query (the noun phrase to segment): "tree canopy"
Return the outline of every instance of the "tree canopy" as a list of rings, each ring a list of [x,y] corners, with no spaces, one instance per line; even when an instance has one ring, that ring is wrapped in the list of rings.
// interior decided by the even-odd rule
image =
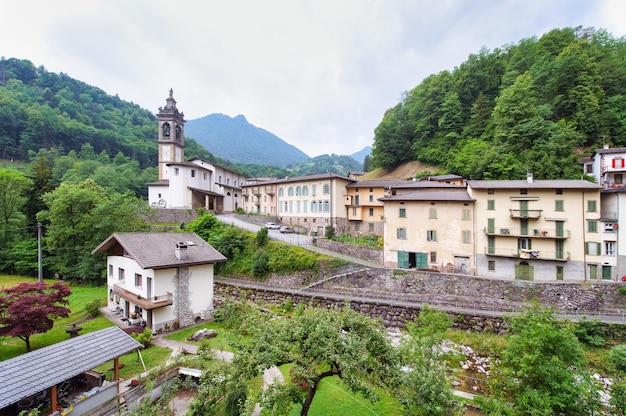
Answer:
[[[53,319],[60,317],[69,317],[70,310],[64,306],[69,304],[70,287],[60,281],[50,285],[43,282],[37,283],[23,283],[0,291],[0,336],[8,336],[20,338],[25,342],[27,351],[31,351],[30,336],[34,334],[48,332],[53,326]]]
[[[400,102],[388,110],[375,130],[372,160],[375,166],[390,169],[410,160],[416,160],[440,166],[442,171],[461,175],[469,179],[521,179],[529,169],[538,179],[573,179],[581,176],[578,158],[582,149],[600,147],[604,144],[626,147],[626,107],[623,100],[626,95],[626,38],[615,39],[604,30],[578,27],[552,30],[539,38],[533,37],[489,51],[485,47],[451,71],[443,71],[425,78],[420,84],[404,94]]]

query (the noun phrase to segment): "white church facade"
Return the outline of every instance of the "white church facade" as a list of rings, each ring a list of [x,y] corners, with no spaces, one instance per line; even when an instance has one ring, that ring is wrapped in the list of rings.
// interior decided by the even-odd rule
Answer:
[[[214,213],[232,212],[241,205],[241,189],[246,180],[245,176],[228,168],[197,158],[185,161],[184,154],[184,114],[177,109],[172,89],[166,101],[166,107],[159,108],[158,119],[158,164],[159,180],[148,184],[148,200],[151,207],[158,208],[195,210],[201,208]]]

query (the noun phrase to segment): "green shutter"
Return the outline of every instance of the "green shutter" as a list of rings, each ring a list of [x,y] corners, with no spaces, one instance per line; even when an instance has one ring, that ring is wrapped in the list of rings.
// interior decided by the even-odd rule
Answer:
[[[409,268],[409,252],[399,251],[398,254],[398,268]]]
[[[428,268],[428,253],[415,253],[416,259],[416,267],[419,268]]]

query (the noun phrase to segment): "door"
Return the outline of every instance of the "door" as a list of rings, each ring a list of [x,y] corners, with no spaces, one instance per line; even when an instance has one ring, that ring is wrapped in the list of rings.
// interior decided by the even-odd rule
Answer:
[[[417,252],[419,253],[415,253],[415,267],[418,268],[428,268],[428,257],[429,253],[423,253]]]
[[[520,202],[520,217],[525,218],[527,218],[529,214],[528,209],[528,202],[527,200],[523,200],[521,201]]]
[[[521,263],[515,266],[515,279],[520,280],[527,280],[531,281],[534,280],[534,268],[531,266],[526,262],[521,262]]]
[[[409,253],[407,252],[402,251],[398,251],[397,255],[398,257],[398,268],[409,268]]]
[[[152,299],[152,286],[153,280],[151,277],[147,277],[146,281],[147,287],[147,298],[148,300]]]
[[[605,280],[611,280],[612,276],[612,268],[611,266],[603,265],[602,268],[602,279]]]
[[[467,274],[469,271],[469,257],[456,257],[455,255],[454,259],[455,267],[455,272],[458,273]]]

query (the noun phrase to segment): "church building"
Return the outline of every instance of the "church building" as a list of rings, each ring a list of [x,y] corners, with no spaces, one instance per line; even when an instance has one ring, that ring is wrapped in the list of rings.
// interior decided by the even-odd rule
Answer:
[[[208,211],[214,213],[232,212],[241,205],[241,188],[245,183],[245,176],[228,168],[197,158],[185,161],[184,154],[184,114],[177,109],[171,88],[164,107],[159,108],[158,119],[158,163],[159,181],[148,184],[148,197],[149,203],[153,208],[182,209],[194,209],[203,208]]]

